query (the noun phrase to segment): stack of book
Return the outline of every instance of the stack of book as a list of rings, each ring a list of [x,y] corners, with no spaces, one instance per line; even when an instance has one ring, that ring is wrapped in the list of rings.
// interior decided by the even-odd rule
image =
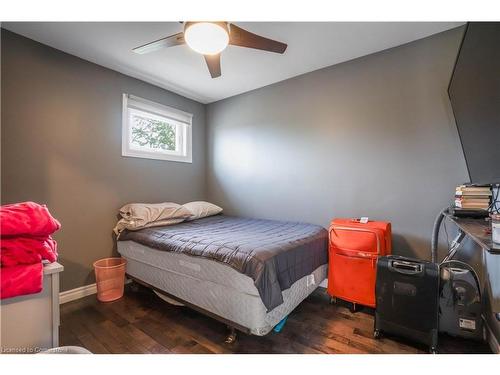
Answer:
[[[455,209],[472,210],[485,211],[489,208],[491,201],[492,192],[490,187],[486,186],[471,186],[461,185],[456,188],[455,197]]]

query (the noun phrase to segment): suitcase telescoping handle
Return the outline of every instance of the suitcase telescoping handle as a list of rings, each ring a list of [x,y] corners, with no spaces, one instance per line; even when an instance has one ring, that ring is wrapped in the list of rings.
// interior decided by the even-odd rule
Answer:
[[[344,230],[358,232],[366,232],[374,234],[376,238],[377,250],[377,255],[379,256],[381,255],[380,250],[380,239],[379,234],[376,230],[372,230],[368,228],[356,228],[341,226],[333,226],[330,231],[330,237],[331,239],[331,234],[336,230]],[[366,253],[363,252],[358,252],[359,255],[362,256]]]
[[[394,260],[389,262],[389,267],[395,271],[399,273],[411,275],[418,274],[422,272],[423,268],[421,264],[418,264],[410,262],[404,261],[398,261]]]

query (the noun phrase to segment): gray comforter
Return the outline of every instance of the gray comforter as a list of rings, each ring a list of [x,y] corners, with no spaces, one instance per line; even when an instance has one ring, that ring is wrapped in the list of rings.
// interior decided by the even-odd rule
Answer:
[[[217,215],[215,216],[169,226],[147,228],[136,231],[125,231],[119,236],[120,241],[130,240],[155,249],[202,257],[223,263],[252,278],[264,304],[269,311],[283,303],[282,291],[288,289],[296,281],[309,274],[328,261],[327,244],[327,231],[322,227],[310,224],[254,219]]]

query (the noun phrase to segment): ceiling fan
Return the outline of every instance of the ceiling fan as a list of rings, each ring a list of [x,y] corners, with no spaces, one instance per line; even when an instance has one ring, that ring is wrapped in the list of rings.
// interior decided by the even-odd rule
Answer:
[[[212,78],[216,78],[221,76],[220,54],[228,45],[232,45],[283,54],[287,48],[287,44],[263,37],[245,30],[229,22],[184,22],[184,31],[143,45],[133,49],[134,52],[140,54],[146,54],[163,48],[186,44],[196,52],[203,54],[210,73]]]

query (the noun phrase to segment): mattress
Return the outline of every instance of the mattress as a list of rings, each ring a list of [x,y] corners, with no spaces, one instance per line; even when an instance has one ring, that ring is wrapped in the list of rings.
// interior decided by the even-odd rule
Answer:
[[[282,291],[290,288],[294,282],[310,274],[320,266],[328,262],[327,246],[328,234],[324,228],[312,224],[217,215],[175,225],[145,228],[137,231],[125,231],[119,236],[119,241],[133,241],[158,250],[188,255],[192,257],[202,258],[225,264],[252,279],[268,312],[283,303]]]
[[[179,253],[161,251],[132,241],[121,241],[117,243],[118,251],[127,261],[127,273],[132,276],[181,299],[249,329],[250,333],[261,336],[266,334],[280,321],[291,312],[327,277],[327,265],[323,264],[315,269],[312,273],[301,278],[293,283],[290,288],[283,291],[283,303],[268,312],[261,298],[252,278],[239,272],[225,264],[211,260]]]

